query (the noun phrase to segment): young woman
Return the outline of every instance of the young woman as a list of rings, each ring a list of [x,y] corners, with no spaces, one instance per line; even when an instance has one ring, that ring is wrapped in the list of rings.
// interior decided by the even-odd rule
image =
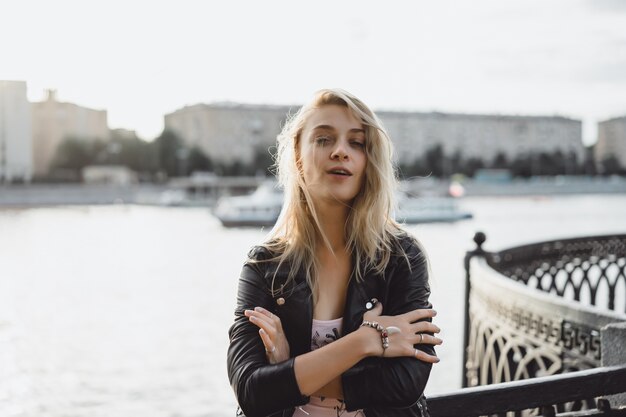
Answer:
[[[428,269],[425,256],[417,241],[399,227],[392,214],[396,178],[392,160],[392,145],[379,120],[363,102],[343,90],[322,90],[289,120],[278,138],[277,173],[285,192],[283,211],[267,241],[250,252],[239,281],[235,322],[229,331],[230,343],[227,362],[230,381],[242,411],[248,417],[279,416],[426,416],[422,394],[433,363],[438,362],[433,347],[443,342],[433,334],[440,331],[430,320],[436,314],[429,303]]]

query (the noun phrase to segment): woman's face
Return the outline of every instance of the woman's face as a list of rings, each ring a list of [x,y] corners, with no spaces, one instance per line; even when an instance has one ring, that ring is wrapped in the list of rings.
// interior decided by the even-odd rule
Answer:
[[[367,160],[365,145],[365,131],[361,122],[351,114],[347,107],[336,105],[327,105],[312,110],[301,134],[298,155],[305,185],[315,200],[324,200],[331,203],[340,202],[344,204],[350,204],[361,188],[365,177],[365,171]]]

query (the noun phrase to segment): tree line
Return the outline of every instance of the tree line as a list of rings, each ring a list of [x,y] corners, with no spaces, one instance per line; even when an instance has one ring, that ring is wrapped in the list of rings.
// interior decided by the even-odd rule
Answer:
[[[187,176],[196,171],[206,171],[226,176],[259,175],[270,176],[273,159],[271,148],[262,147],[256,148],[251,164],[238,161],[227,163],[213,160],[199,147],[189,146],[173,132],[167,130],[150,143],[137,137],[123,137],[113,131],[110,140],[86,140],[79,138],[70,138],[61,143],[54,156],[50,173],[50,178],[62,176],[64,180],[71,179],[80,180],[80,173],[83,168],[90,165],[118,165],[125,166],[138,173],[141,181],[161,181],[171,177]],[[593,148],[586,148],[585,158],[580,158],[573,152],[565,153],[558,150],[553,152],[535,152],[517,156],[511,159],[502,153],[497,154],[491,161],[473,157],[465,159],[459,151],[447,155],[440,144],[426,150],[423,155],[412,162],[399,164],[399,175],[402,179],[417,176],[430,176],[445,178],[455,174],[463,174],[472,178],[478,170],[486,168],[497,169],[507,169],[513,177],[519,177],[569,175],[626,175],[626,168],[621,166],[616,158],[612,157],[598,164],[593,161]]]
[[[513,177],[527,178],[533,176],[581,175],[626,175],[626,167],[621,167],[618,159],[613,156],[596,165],[594,160],[592,147],[585,148],[585,154],[583,158],[579,158],[575,152],[563,152],[559,150],[551,152],[531,152],[510,158],[503,153],[497,153],[491,161],[476,157],[464,158],[458,151],[450,155],[445,154],[441,145],[436,145],[426,150],[423,156],[410,163],[403,163],[399,166],[401,178],[407,178],[417,176],[430,176],[445,178],[455,174],[462,174],[469,177],[473,177],[479,169],[507,169]]]
[[[149,142],[136,137],[122,137],[113,131],[110,140],[88,140],[81,138],[67,138],[58,146],[52,161],[48,177],[42,180],[80,180],[82,168],[94,165],[113,165],[124,166],[138,173],[140,181],[160,181],[173,177],[187,176],[196,171],[212,172],[226,176],[259,175],[270,175],[269,167],[273,164],[273,158],[268,148],[260,148],[255,151],[252,163],[244,163],[237,161],[230,163],[214,161],[199,147],[186,145],[183,140],[172,131],[165,130],[154,140]]]

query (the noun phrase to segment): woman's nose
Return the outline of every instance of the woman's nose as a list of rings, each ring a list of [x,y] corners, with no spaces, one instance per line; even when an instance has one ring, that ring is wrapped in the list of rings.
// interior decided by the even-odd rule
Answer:
[[[331,154],[331,159],[346,159],[348,158],[348,154],[342,141],[338,141]]]

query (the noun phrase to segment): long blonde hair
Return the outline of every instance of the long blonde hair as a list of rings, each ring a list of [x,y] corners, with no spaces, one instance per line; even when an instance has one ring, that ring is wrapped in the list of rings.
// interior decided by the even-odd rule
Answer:
[[[306,278],[315,295],[317,286],[316,272],[319,268],[316,253],[317,244],[326,244],[332,252],[330,244],[321,227],[313,202],[298,165],[297,156],[303,130],[312,111],[326,105],[344,105],[363,125],[365,132],[365,147],[367,160],[363,185],[352,203],[345,227],[346,246],[355,261],[354,272],[357,280],[361,280],[366,270],[373,270],[377,273],[382,273],[389,262],[393,241],[402,231],[392,217],[392,211],[395,203],[394,198],[398,183],[392,159],[393,151],[391,140],[376,115],[360,100],[346,91],[338,89],[325,89],[317,92],[312,100],[288,119],[277,139],[277,150],[274,167],[280,184],[284,188],[285,198],[281,214],[263,246],[273,253],[280,264],[287,261],[290,266],[288,282],[303,268],[306,272]]]

